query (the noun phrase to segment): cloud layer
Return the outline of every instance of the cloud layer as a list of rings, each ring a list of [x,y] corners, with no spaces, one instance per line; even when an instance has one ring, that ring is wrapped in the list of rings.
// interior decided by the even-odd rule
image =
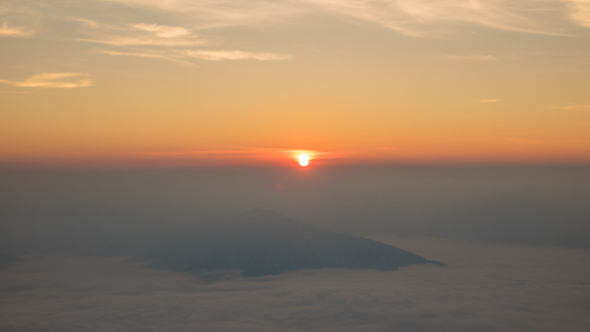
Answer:
[[[90,42],[115,46],[151,46],[174,47],[189,47],[202,44],[205,42],[188,29],[184,27],[154,24],[139,23],[133,24],[108,24],[87,20],[78,19],[74,20],[82,23],[80,31],[91,38],[80,38],[81,41]]]
[[[331,270],[305,271],[270,277],[252,278],[235,278],[228,272],[226,280],[205,281],[201,275],[182,274],[143,268],[118,258],[72,257],[29,257],[30,261],[4,269],[0,275],[0,329],[7,331],[82,330],[89,331],[147,330],[206,331],[248,330],[257,331],[427,331],[581,331],[589,324],[590,294],[587,276],[590,271],[590,253],[586,251],[478,244],[422,238],[381,238],[448,262],[449,267],[416,266],[393,272]]]
[[[65,73],[43,73],[34,75],[22,81],[2,80],[0,78],[0,83],[11,85],[15,87],[40,88],[78,88],[91,86],[93,83],[92,79],[88,78],[87,74],[71,72],[67,72]]]
[[[34,35],[34,32],[30,29],[26,27],[10,26],[9,26],[7,22],[3,22],[1,27],[0,28],[0,37],[10,37],[25,38],[30,37]]]
[[[192,60],[220,61],[229,60],[249,60],[268,61],[287,60],[292,59],[290,55],[262,52],[253,52],[238,50],[225,50],[195,49],[194,47],[210,43],[186,27],[142,23],[130,24],[105,24],[94,21],[76,19],[83,24],[80,31],[91,38],[79,38],[80,41],[102,44],[118,48],[93,50],[94,53],[116,56],[127,56],[160,59],[168,60],[186,65],[197,66]]]
[[[236,37],[224,34],[223,28],[241,26],[286,26],[297,24],[310,17],[331,17],[345,23],[378,25],[404,35],[419,37],[436,38],[455,37],[477,28],[517,32],[556,35],[575,35],[590,27],[590,3],[585,0],[541,0],[525,1],[503,0],[282,0],[275,1],[259,0],[244,2],[225,0],[208,0],[195,2],[188,0],[157,1],[153,0],[102,0],[84,3],[68,0],[61,1],[59,6],[36,0],[9,2],[0,7],[0,37],[19,37],[50,36],[54,33],[64,34],[64,30],[52,29],[57,21],[76,22],[67,36],[59,36],[77,42],[99,44],[108,48],[87,51],[115,56],[128,56],[167,60],[186,65],[196,66],[199,61],[246,60],[271,61],[292,59],[293,55],[268,49],[236,48],[226,46],[235,41]],[[491,61],[497,60],[495,56],[476,54],[448,55],[448,59]],[[44,33],[36,34],[37,30]]]
[[[549,34],[564,34],[563,26],[552,21],[556,18],[569,18],[570,22],[582,27],[590,28],[590,4],[584,0],[541,0],[529,1],[495,0],[337,0],[255,1],[244,3],[229,1],[201,1],[197,4],[187,0],[162,1],[144,0],[107,0],[138,8],[150,7],[173,12],[188,12],[198,18],[205,27],[264,24],[288,21],[292,18],[311,13],[323,12],[356,20],[380,25],[407,35],[422,36],[443,35],[452,31],[441,31],[441,26],[452,24],[471,24],[501,30]]]
[[[590,28],[590,1],[586,0],[562,0],[567,4],[570,10],[569,15],[572,20],[581,26],[588,28]]]
[[[249,59],[263,61],[290,60],[292,56],[288,55],[279,54],[271,53],[260,53],[240,51],[214,50],[200,50],[192,51],[190,50],[185,53],[190,57],[201,59],[214,61],[231,60],[244,60]]]

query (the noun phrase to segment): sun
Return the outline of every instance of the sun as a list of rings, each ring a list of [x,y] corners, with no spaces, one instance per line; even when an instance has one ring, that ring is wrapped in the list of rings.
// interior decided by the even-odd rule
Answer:
[[[305,167],[309,165],[309,163],[310,157],[308,153],[300,153],[297,157],[298,160],[300,165],[303,167]]]

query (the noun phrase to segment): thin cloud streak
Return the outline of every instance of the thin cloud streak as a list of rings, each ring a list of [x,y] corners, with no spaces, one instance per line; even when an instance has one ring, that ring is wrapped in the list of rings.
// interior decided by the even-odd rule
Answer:
[[[130,7],[137,8],[156,8],[164,11],[186,13],[194,18],[199,19],[197,24],[201,29],[216,28],[230,26],[254,26],[262,24],[272,24],[280,22],[285,22],[291,19],[298,17],[303,14],[311,12],[313,8],[308,5],[305,1],[276,1],[254,0],[246,2],[227,0],[202,0],[197,2],[189,0],[173,0],[169,1],[147,0],[104,0],[102,1],[121,3]]]
[[[247,60],[272,61],[289,60],[293,57],[289,55],[270,53],[260,53],[241,51],[215,50],[198,50],[196,51],[187,51],[187,55],[191,57],[200,59],[213,61],[232,60]]]
[[[103,0],[96,3],[120,4],[141,11],[146,10],[168,12],[182,15],[189,19],[193,28],[200,30],[233,26],[248,26],[271,25],[294,22],[306,16],[315,16],[322,13],[348,19],[380,25],[406,35],[421,37],[446,37],[460,33],[465,30],[464,24],[480,26],[498,30],[555,35],[565,35],[572,34],[572,24],[585,28],[590,28],[590,3],[586,0],[539,0],[525,1],[503,0],[332,0],[280,0],[276,1],[254,0],[246,2],[239,2],[228,0],[204,0],[196,2],[188,0],[171,0],[167,1],[147,0]],[[169,30],[159,28],[163,26],[141,23],[127,27],[154,33],[161,37],[187,37],[181,28]],[[41,15],[47,8],[36,1],[27,1],[18,8]],[[15,35],[23,35],[27,29],[9,33]],[[75,7],[80,5],[76,2],[65,1]],[[110,39],[96,39],[107,43]],[[52,15],[60,20],[59,14]]]
[[[190,35],[191,31],[186,28],[182,27],[176,27],[163,25],[151,24],[130,24],[129,26],[142,31],[146,31],[154,33],[157,36],[163,38],[172,38]]]
[[[93,36],[95,38],[80,38],[81,41],[104,44],[124,48],[124,50],[96,50],[92,52],[114,56],[129,56],[162,59],[186,65],[196,66],[190,60],[197,59],[211,61],[240,60],[275,61],[292,59],[292,55],[263,52],[252,52],[241,50],[187,50],[186,47],[207,44],[189,29],[184,27],[142,23],[132,24],[109,25],[94,21],[75,18],[75,21],[83,22],[83,33]],[[146,49],[147,45],[158,50]]]
[[[421,0],[392,0],[381,2],[370,0],[348,0],[343,3],[356,5],[341,9],[342,14],[367,20],[401,32],[406,35],[423,36],[434,36],[441,35],[440,26],[461,23],[468,23],[499,30],[531,33],[554,34],[561,33],[554,28],[546,26],[534,17],[530,13],[547,10],[552,6],[545,2],[529,2],[515,3],[511,1],[499,0],[477,1]],[[332,6],[340,7],[335,0],[315,0],[315,1],[328,3]]]
[[[109,45],[116,46],[187,46],[200,45],[204,43],[197,41],[173,40],[168,40],[145,38],[130,38],[118,36],[108,39],[87,39],[83,38],[77,39],[80,41],[96,43]]]
[[[31,76],[23,81],[0,80],[0,83],[11,85],[15,87],[49,88],[74,88],[87,87],[92,85],[93,81],[89,78],[87,74],[71,72],[67,72],[63,73],[43,73]]]
[[[497,103],[501,101],[500,99],[486,99],[478,101],[480,103]]]
[[[184,27],[142,23],[134,24],[128,24],[110,25],[90,20],[85,20],[77,17],[73,20],[83,23],[81,32],[93,38],[79,38],[80,41],[111,45],[114,46],[150,46],[173,47],[186,47],[206,44],[206,42],[200,39],[188,29]]]
[[[586,28],[590,28],[590,1],[586,0],[563,0],[567,4],[570,10],[569,14],[572,21]]]
[[[407,35],[422,37],[444,36],[459,30],[450,25],[467,23],[500,30],[555,35],[564,35],[564,23],[547,23],[546,17],[553,16],[559,21],[563,16],[570,17],[570,22],[590,29],[590,3],[585,0],[546,0],[517,2],[508,0],[483,0],[479,1],[467,0],[462,1],[448,0],[326,0],[266,1],[256,1],[245,3],[238,3],[230,1],[201,1],[197,4],[191,1],[179,0],[166,2],[151,0],[103,0],[120,3],[133,7],[151,7],[166,11],[187,13],[199,19],[202,28],[247,25],[257,25],[288,21],[296,17],[321,11],[339,16],[380,25]],[[446,31],[440,26],[449,26]]]
[[[193,63],[188,61],[184,61],[180,59],[164,54],[149,52],[124,52],[108,50],[94,50],[93,53],[102,54],[113,56],[141,57],[144,58],[160,59],[174,62],[185,65],[199,67]]]
[[[10,27],[7,22],[3,22],[2,26],[0,28],[0,37],[8,37],[25,38],[33,36],[35,33],[30,29],[26,27]]]
[[[94,50],[93,53],[103,54],[113,56],[127,56],[147,58],[161,59],[170,61],[185,65],[194,66],[198,66],[194,63],[187,60],[196,59],[210,61],[254,60],[263,61],[280,61],[289,60],[293,57],[291,55],[268,53],[260,53],[235,50],[230,51],[226,50],[190,50],[182,51],[170,50],[163,52],[146,51],[144,52],[125,52],[109,50]]]

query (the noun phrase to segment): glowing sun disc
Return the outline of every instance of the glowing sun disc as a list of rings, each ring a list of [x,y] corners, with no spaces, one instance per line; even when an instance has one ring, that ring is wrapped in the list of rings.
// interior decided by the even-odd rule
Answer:
[[[307,166],[308,166],[310,157],[309,158],[309,154],[305,153],[302,153],[298,155],[299,164],[304,167]]]

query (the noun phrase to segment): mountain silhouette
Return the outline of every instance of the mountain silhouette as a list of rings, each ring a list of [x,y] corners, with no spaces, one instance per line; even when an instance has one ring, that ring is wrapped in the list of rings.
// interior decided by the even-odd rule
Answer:
[[[402,266],[421,263],[431,263],[440,264],[396,247],[372,240],[323,230],[308,224],[297,222],[273,212],[256,209],[242,214],[217,218],[205,223],[201,223],[198,228],[180,235],[161,239],[140,254],[141,258],[157,260],[152,266],[176,271],[193,272],[216,270],[242,270],[242,276],[259,276],[277,274],[288,271],[303,269],[337,268],[360,269],[394,270]]]

